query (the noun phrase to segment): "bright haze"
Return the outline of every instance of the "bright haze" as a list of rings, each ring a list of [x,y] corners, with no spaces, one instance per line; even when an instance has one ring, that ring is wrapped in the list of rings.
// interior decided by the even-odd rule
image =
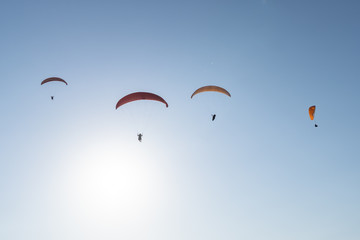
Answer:
[[[209,0],[159,1],[120,0],[116,1],[14,1],[2,0],[0,8],[0,108],[0,240],[215,240],[221,239],[232,240],[360,240],[360,150],[359,145],[360,127],[360,60],[360,1]],[[114,109],[119,99],[133,92],[150,92],[162,97],[169,105],[156,101],[134,101]],[[231,97],[218,92],[202,92],[190,98],[195,90],[206,85],[220,86],[230,93]],[[69,85],[57,81],[40,84],[45,78],[62,77]],[[316,105],[315,120],[310,120],[308,109]],[[142,142],[137,140],[141,132]]]

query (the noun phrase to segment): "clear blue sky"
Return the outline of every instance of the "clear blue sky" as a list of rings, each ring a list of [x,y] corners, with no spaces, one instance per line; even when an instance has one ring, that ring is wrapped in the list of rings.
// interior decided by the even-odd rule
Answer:
[[[358,240],[360,236],[360,150],[359,145],[360,123],[360,58],[360,3],[356,1],[308,0],[300,1],[252,0],[224,1],[122,1],[2,1],[0,7],[0,100],[0,240],[107,239],[158,240],[240,239],[255,240]],[[158,102],[138,101],[115,111],[115,104],[122,97],[137,90],[157,93],[169,103],[169,108]],[[211,84],[224,87],[232,94],[231,98],[215,93],[205,93],[190,99],[192,92],[202,86]],[[39,85],[43,79],[54,76],[64,78],[70,85],[55,84]],[[316,120],[319,126],[315,128],[307,112],[310,105],[317,105]],[[138,143],[136,133],[144,132],[143,143]],[[212,112],[218,115],[214,122],[210,120]],[[55,95],[55,101],[50,101],[50,95]]]

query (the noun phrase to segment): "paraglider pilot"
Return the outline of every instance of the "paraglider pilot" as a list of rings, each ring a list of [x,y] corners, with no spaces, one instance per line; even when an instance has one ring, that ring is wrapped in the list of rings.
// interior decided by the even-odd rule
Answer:
[[[142,142],[142,136],[143,136],[140,132],[138,135],[137,133],[138,139],[139,140],[137,141]]]
[[[310,107],[309,108],[309,112],[310,120],[314,120],[316,106],[314,105]],[[313,126],[317,127],[319,126],[315,123],[315,125]]]
[[[54,100],[54,96],[51,96],[51,100]]]
[[[216,117],[216,114],[212,114],[212,121],[214,121]]]

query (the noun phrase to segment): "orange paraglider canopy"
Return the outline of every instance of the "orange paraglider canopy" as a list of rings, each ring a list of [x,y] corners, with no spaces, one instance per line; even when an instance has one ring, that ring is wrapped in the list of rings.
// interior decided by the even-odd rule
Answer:
[[[199,93],[203,92],[212,91],[221,93],[225,94],[230,97],[231,97],[231,95],[228,91],[223,88],[216,86],[208,85],[210,86],[205,86],[198,89],[191,95],[191,98],[193,98],[193,96]]]
[[[309,115],[311,120],[314,120],[314,118],[316,106],[314,105],[315,106],[311,106],[309,109]]]
[[[168,103],[161,97],[155,94],[146,92],[136,92],[127,95],[119,100],[116,105],[116,109],[125,104],[133,101],[142,100],[153,100],[158,101],[164,103],[168,108]]]
[[[42,85],[49,82],[55,81],[59,81],[65,83],[67,85],[68,85],[66,81],[60,78],[56,77],[52,77],[48,78],[42,81],[41,84]]]

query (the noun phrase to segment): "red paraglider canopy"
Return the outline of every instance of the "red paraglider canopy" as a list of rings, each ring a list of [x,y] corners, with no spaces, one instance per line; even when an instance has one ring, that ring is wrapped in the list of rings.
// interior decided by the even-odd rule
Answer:
[[[52,77],[48,78],[42,81],[41,84],[42,85],[48,82],[57,81],[59,81],[65,83],[67,85],[68,85],[66,81],[60,78],[56,77]]]
[[[116,109],[125,104],[133,101],[142,100],[153,100],[158,101],[164,103],[168,108],[168,103],[161,97],[155,94],[146,92],[137,92],[127,95],[119,100],[116,105]]]

